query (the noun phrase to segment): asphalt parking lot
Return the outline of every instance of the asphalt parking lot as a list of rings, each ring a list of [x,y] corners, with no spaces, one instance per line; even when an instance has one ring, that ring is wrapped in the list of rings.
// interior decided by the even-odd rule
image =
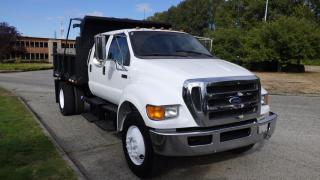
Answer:
[[[241,155],[235,155],[227,152],[215,154],[207,156],[183,158],[163,158],[161,162],[162,166],[159,170],[159,174],[157,178],[162,179],[320,179],[320,97],[286,96],[273,95],[270,98],[271,109],[279,115],[276,131],[272,138],[264,143],[258,144],[250,151]],[[121,142],[117,133],[107,128],[101,128],[97,124],[89,122],[88,118],[80,115],[65,117],[60,114],[57,103],[55,104],[52,71],[37,71],[20,73],[0,74],[0,86],[13,91],[16,95],[21,96],[36,113],[68,156],[72,159],[87,179],[134,179],[136,178],[127,167],[122,151]]]

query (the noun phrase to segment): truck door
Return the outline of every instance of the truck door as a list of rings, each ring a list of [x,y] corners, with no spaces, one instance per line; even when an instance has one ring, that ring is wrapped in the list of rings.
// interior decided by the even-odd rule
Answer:
[[[95,44],[90,54],[90,60],[88,64],[88,69],[89,75],[88,73],[89,79],[89,86],[91,91],[94,95],[99,97],[105,99],[107,98],[106,94],[109,90],[107,89],[106,82],[105,73],[106,75],[106,68],[107,60],[106,55],[108,47],[109,46],[111,41],[111,37],[107,36],[101,36],[95,38]]]
[[[126,35],[124,33],[120,33],[122,34],[113,35],[111,43],[109,47],[108,56],[107,54],[106,70],[107,88],[110,92],[111,97],[110,95],[109,97],[110,101],[116,104],[118,104],[120,100],[123,90],[128,83],[129,83],[129,79],[128,75],[130,62],[130,53],[129,49]]]

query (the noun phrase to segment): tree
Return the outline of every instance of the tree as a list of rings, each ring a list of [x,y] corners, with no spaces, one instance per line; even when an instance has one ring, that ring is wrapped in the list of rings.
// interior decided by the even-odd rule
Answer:
[[[0,60],[6,59],[7,55],[14,54],[22,54],[25,50],[25,49],[19,46],[16,46],[16,42],[20,39],[20,34],[15,27],[11,26],[8,23],[4,22],[0,22]]]
[[[213,32],[212,31],[207,33],[206,36],[212,37],[213,41],[213,54],[218,57],[224,59],[234,62],[238,63],[242,60],[244,55],[243,50],[243,46],[245,31],[242,30],[238,28],[229,28],[223,29],[225,28],[220,28]]]
[[[153,16],[148,18],[148,20],[155,21],[165,22],[170,23],[172,24],[174,29],[181,30],[183,30],[190,33],[194,35],[201,36],[203,35],[205,30],[209,27],[209,22],[211,19],[210,15],[212,15],[208,12],[212,11],[209,0],[186,0],[179,3],[176,7],[174,6],[168,9],[168,11],[160,12],[162,13],[157,13]],[[223,0],[218,0],[221,1]]]
[[[306,59],[311,60],[317,60],[320,56],[320,34],[319,25],[306,19],[302,19],[294,17],[282,17],[277,20],[267,23],[265,23],[249,31],[244,42],[245,60],[249,61],[278,61],[280,65],[284,65],[292,63],[300,64],[302,60]]]

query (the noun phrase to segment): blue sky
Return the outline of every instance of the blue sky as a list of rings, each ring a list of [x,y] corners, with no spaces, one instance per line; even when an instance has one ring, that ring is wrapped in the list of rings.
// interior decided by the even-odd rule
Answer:
[[[144,15],[143,11],[146,10],[146,16],[149,16],[157,12],[166,10],[170,7],[177,4],[182,0],[1,0],[0,7],[0,21],[5,21],[14,26],[25,36],[48,37],[53,38],[56,30],[57,37],[60,38],[60,25],[62,21],[64,25],[65,35],[67,30],[67,25],[70,17],[82,17],[87,14],[91,15],[137,19],[143,19]]]

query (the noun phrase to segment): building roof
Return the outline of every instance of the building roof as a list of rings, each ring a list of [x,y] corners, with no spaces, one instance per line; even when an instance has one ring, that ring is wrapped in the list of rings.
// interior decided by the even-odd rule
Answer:
[[[39,37],[25,36],[21,36],[22,39],[33,39],[44,40],[48,41],[49,40],[63,40],[61,41],[65,40],[67,39],[62,39],[56,38],[58,39],[53,38],[49,38]],[[70,39],[67,40],[70,41],[74,41],[76,40]]]

